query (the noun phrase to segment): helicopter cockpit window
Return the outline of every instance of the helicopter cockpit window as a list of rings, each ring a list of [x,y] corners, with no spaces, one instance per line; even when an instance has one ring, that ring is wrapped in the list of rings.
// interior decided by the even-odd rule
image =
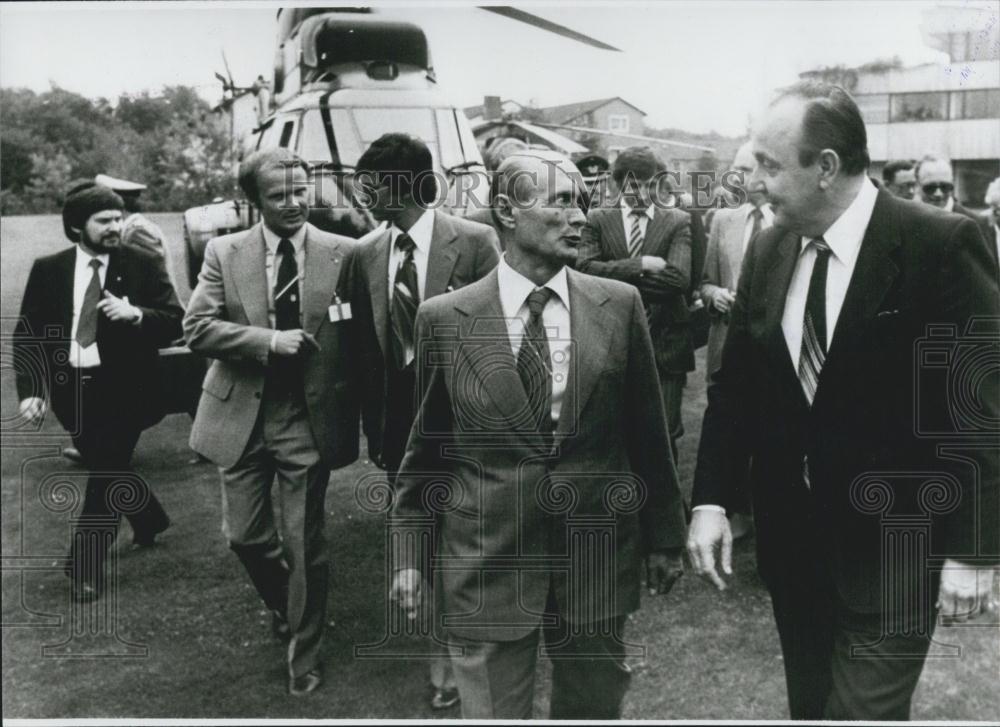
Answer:
[[[293,135],[295,123],[293,119],[285,122],[282,128],[281,136],[279,142],[279,147],[286,148],[290,147]]]
[[[323,120],[319,109],[310,109],[305,111],[301,119],[300,128],[299,155],[311,164],[328,163],[334,161],[329,145],[324,127]]]
[[[457,131],[453,125],[438,126],[434,110],[429,108],[355,108],[350,110],[360,137],[360,151],[364,150],[374,141],[385,133],[396,132],[407,133],[423,140],[428,146],[434,158],[444,168],[460,163],[465,160],[454,157],[458,148]],[[346,150],[342,148],[343,161],[347,162]],[[355,157],[350,163],[357,162]]]

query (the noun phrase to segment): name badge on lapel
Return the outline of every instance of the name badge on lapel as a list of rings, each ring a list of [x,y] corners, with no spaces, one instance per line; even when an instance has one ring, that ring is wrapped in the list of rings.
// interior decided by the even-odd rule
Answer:
[[[330,322],[334,323],[352,319],[351,303],[343,303],[339,297],[335,295],[333,304],[328,307],[328,314]]]

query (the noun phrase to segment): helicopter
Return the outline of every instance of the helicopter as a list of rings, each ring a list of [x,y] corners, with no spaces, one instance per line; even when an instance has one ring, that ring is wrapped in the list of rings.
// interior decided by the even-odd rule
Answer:
[[[229,117],[233,166],[252,151],[282,147],[292,150],[311,165],[312,194],[310,222],[324,229],[357,238],[375,227],[373,217],[354,200],[351,181],[356,162],[366,148],[385,132],[404,132],[419,138],[429,146],[441,184],[441,205],[453,213],[463,215],[474,199],[483,199],[489,182],[480,149],[463,110],[450,102],[438,87],[427,37],[421,27],[363,7],[298,7],[278,9],[272,81],[259,76],[253,84],[241,87],[235,83],[223,53],[226,75],[214,74],[223,83],[222,111]],[[194,288],[209,238],[248,228],[257,221],[257,213],[247,200],[220,200],[184,211],[186,270],[189,284]],[[602,50],[619,51],[615,47],[514,7],[488,6],[481,9]]]

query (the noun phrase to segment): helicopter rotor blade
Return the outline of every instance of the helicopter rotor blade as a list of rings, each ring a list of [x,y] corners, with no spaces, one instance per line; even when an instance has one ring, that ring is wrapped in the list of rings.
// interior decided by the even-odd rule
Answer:
[[[235,89],[235,83],[233,77],[224,49],[222,49],[221,53],[226,72],[229,78],[229,82],[230,88]]]
[[[500,15],[507,18],[527,24],[540,29],[599,49],[620,52],[620,49],[586,35],[522,10],[509,6],[480,6],[480,9]]]

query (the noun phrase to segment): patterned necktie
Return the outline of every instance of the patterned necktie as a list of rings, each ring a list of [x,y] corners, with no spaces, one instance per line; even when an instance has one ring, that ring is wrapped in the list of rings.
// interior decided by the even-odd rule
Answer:
[[[546,424],[551,422],[552,390],[551,364],[547,336],[542,320],[542,313],[553,292],[547,288],[536,288],[527,298],[529,317],[525,327],[516,363],[517,371],[528,397],[529,405],[537,430],[546,431],[550,429]]]
[[[755,206],[750,213],[753,219],[750,235],[747,239],[747,246],[761,230],[763,215],[762,211]]]
[[[288,330],[300,328],[299,288],[297,283],[298,273],[294,247],[290,240],[282,238],[279,243],[277,250],[281,257],[274,293],[275,325],[278,330]]]
[[[98,321],[98,312],[97,305],[101,298],[102,292],[99,271],[102,265],[102,261],[93,257],[88,264],[92,269],[92,275],[85,292],[80,312],[75,340],[82,348],[86,348],[96,341]]]
[[[628,243],[628,248],[629,256],[633,258],[639,255],[643,244],[644,238],[641,227],[640,220],[645,213],[640,211],[631,211],[632,220],[631,231]]]
[[[808,290],[803,325],[803,332],[798,371],[798,375],[808,403],[812,406],[827,351],[826,302],[826,284],[829,259],[831,251],[823,237],[813,239],[810,243],[816,251],[816,256]]]
[[[403,233],[396,239],[396,246],[404,255],[397,268],[393,286],[390,315],[391,321],[393,359],[397,370],[403,370],[410,362],[414,353],[414,326],[416,313],[420,302],[417,271],[413,255],[415,243],[408,234]]]

